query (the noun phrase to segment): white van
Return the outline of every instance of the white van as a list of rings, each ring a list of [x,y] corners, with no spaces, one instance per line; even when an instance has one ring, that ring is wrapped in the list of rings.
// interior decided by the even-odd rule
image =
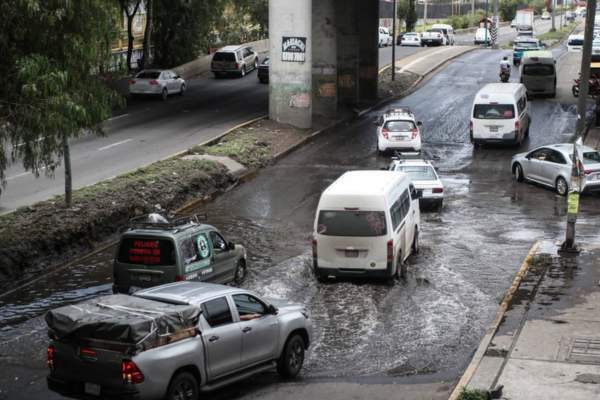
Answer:
[[[452,26],[447,24],[435,24],[430,28],[433,29],[441,29],[445,35],[447,39],[447,45],[453,45],[455,44],[455,40],[454,31]]]
[[[568,37],[567,47],[569,52],[581,52],[583,47],[584,39],[584,35],[582,34],[573,34]]]
[[[390,32],[388,28],[384,27],[379,27],[379,47],[385,47],[391,45],[393,41]]]
[[[313,239],[313,265],[316,276],[321,280],[331,277],[367,277],[392,279],[399,273],[404,274],[404,262],[410,254],[418,252],[420,219],[419,202],[420,195],[416,190],[407,174],[393,171],[351,171],[344,174],[333,183],[322,193],[315,216]]]
[[[474,146],[487,142],[506,142],[516,144],[520,144],[528,134],[531,119],[529,113],[529,108],[525,86],[519,83],[494,83],[486,85],[477,93],[473,104],[470,123],[470,139]]]

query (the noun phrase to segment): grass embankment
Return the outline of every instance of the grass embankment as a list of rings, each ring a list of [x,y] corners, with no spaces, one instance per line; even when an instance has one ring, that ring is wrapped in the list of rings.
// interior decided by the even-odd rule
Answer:
[[[113,179],[74,191],[72,207],[64,207],[64,196],[57,196],[53,199],[18,209],[12,213],[0,216],[0,288],[8,286],[12,280],[26,278],[57,263],[67,261],[75,254],[92,249],[96,243],[104,242],[112,236],[134,216],[156,211],[160,209],[174,210],[193,198],[208,196],[230,185],[232,180],[221,165],[205,161],[185,161],[178,158],[159,162]]]
[[[553,32],[547,32],[536,36],[540,41],[549,42],[553,42],[549,44],[552,44],[558,41],[562,41],[567,38],[567,37],[573,30],[576,27],[577,23],[573,22]]]
[[[469,389],[463,388],[457,400],[488,400],[489,398],[486,392],[484,392],[479,390]]]

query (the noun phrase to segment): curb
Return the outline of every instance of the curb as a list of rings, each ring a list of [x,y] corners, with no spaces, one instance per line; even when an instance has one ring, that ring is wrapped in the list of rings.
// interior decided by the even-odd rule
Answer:
[[[475,373],[503,319],[505,314],[512,302],[513,297],[520,285],[522,280],[529,268],[533,257],[537,252],[540,245],[540,241],[536,241],[529,251],[514,279],[510,287],[505,294],[496,314],[495,318],[488,328],[477,349],[471,361],[453,390],[448,400],[457,400],[463,388],[467,387],[471,379]]]
[[[417,75],[419,76],[415,82],[408,88],[402,92],[394,96],[379,100],[378,102],[371,106],[367,108],[357,111],[356,114],[357,117],[361,117],[375,109],[394,101],[398,100],[411,94],[421,82],[440,69],[444,68],[448,64],[455,59],[475,50],[479,50],[481,48],[474,47],[468,49],[461,53],[453,56],[445,60],[445,61],[429,71],[424,75]]]

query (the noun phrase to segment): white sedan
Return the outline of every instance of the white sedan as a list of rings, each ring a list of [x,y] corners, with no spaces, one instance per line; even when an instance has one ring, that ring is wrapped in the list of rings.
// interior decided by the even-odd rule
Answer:
[[[186,89],[186,83],[184,79],[171,70],[143,70],[129,81],[129,91],[131,95],[158,95],[165,101],[170,94],[178,94],[183,95]]]
[[[401,41],[401,45],[404,46],[415,46],[422,47],[420,35],[418,33],[414,32],[409,32],[404,34]]]
[[[401,155],[392,161],[389,170],[394,171],[404,172],[410,177],[415,188],[421,192],[420,204],[422,207],[428,205],[433,205],[437,210],[441,210],[443,206],[444,192],[444,187],[433,165],[428,161],[420,159],[403,159]]]

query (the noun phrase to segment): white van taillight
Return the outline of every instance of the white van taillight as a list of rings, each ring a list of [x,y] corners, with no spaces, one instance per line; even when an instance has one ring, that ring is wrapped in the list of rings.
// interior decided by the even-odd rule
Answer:
[[[47,349],[47,365],[49,369],[53,370],[54,368],[54,364],[55,350],[54,346],[50,345]]]
[[[121,366],[122,374],[122,378],[125,383],[130,384],[138,384],[144,382],[144,376],[135,363],[131,360],[123,360]]]
[[[432,193],[443,193],[443,188],[433,188],[432,191]]]
[[[516,121],[515,122],[515,129],[516,131],[520,130],[521,126],[520,121],[518,120]]]
[[[388,129],[384,128],[382,128],[382,134],[385,139],[389,139],[389,133]]]
[[[315,259],[316,260],[318,255],[317,250],[317,241],[318,240],[314,239],[312,241],[312,251],[313,259]]]
[[[415,128],[411,130],[411,135],[412,133],[411,137],[413,140],[417,138],[418,132],[419,131]]]
[[[388,269],[391,269],[393,263],[394,255],[394,248],[393,239],[390,239],[387,243],[387,265]]]

